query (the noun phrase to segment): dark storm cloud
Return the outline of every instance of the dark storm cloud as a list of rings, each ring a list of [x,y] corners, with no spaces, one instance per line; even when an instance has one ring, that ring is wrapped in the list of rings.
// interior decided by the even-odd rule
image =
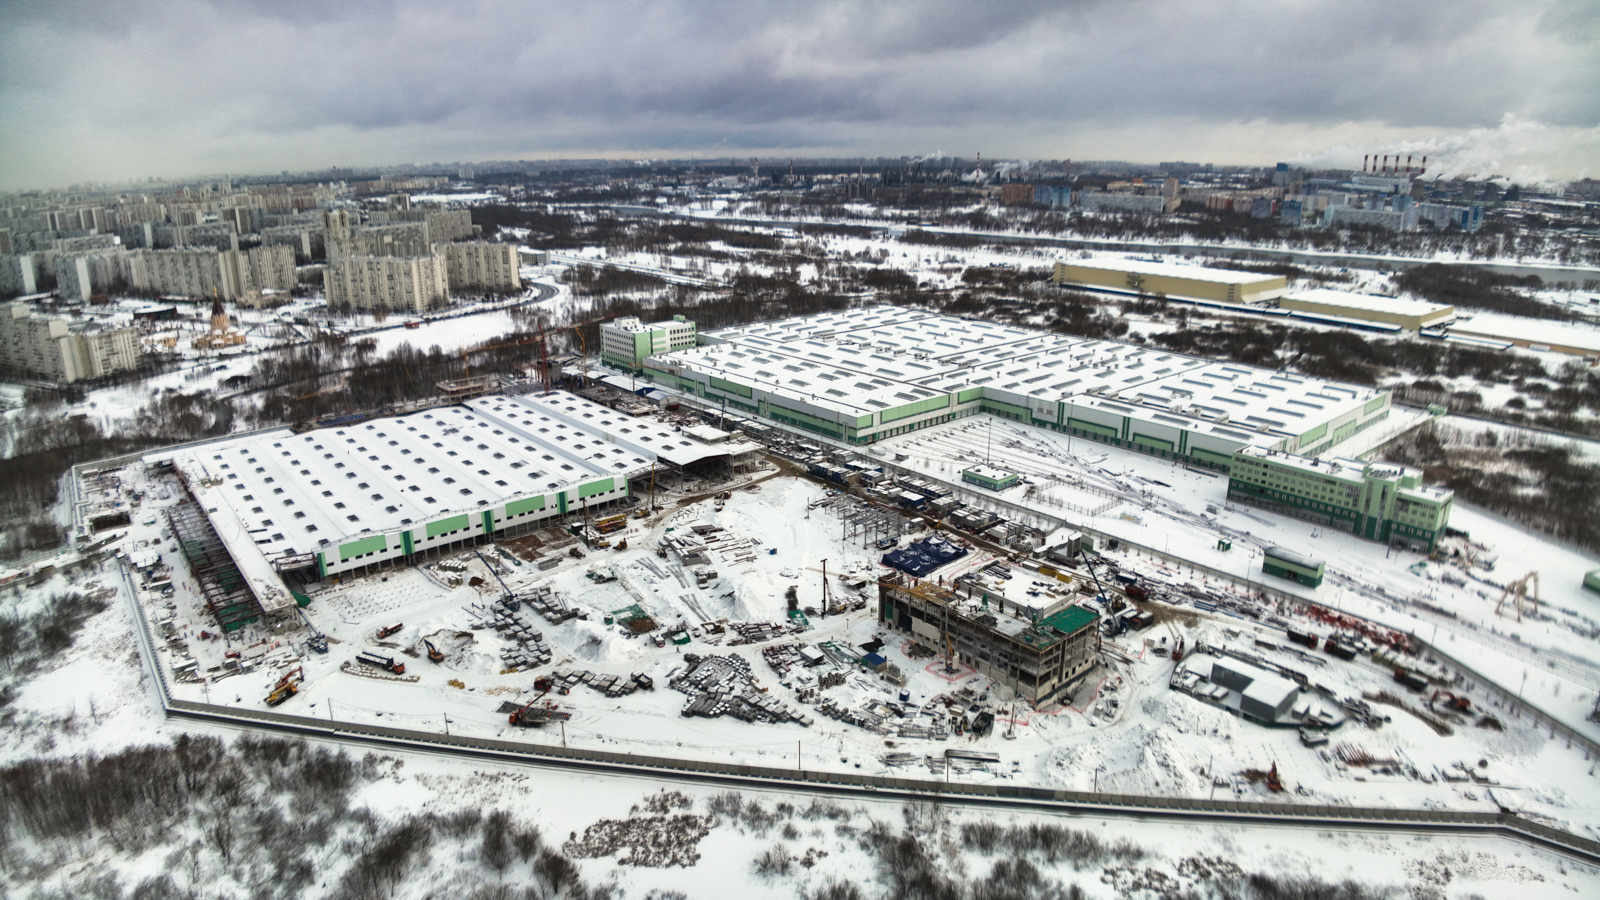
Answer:
[[[805,151],[913,154],[947,141],[953,153],[987,147],[989,155],[1116,155],[1143,159],[1187,144],[1212,149],[1245,122],[1259,137],[1239,131],[1239,160],[1264,152],[1265,135],[1349,143],[1491,126],[1508,114],[1561,129],[1593,129],[1600,116],[1600,18],[1593,3],[1544,0],[1521,3],[1123,0],[1119,2],[613,2],[178,2],[13,3],[0,7],[0,140],[11,185],[86,177],[568,153]]]

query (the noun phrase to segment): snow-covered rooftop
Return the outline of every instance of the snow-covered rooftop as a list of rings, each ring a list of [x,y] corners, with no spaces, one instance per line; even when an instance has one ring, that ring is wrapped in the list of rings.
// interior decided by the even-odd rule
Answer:
[[[1187,264],[1115,257],[1098,257],[1089,259],[1061,259],[1061,263],[1072,266],[1122,273],[1130,273],[1188,279],[1225,284],[1254,284],[1272,281],[1281,281],[1282,276],[1253,272],[1214,268]]]
[[[1284,299],[1342,307],[1357,310],[1407,316],[1431,317],[1450,314],[1453,310],[1452,306],[1411,299],[1347,292],[1324,288],[1313,288],[1288,293]]]

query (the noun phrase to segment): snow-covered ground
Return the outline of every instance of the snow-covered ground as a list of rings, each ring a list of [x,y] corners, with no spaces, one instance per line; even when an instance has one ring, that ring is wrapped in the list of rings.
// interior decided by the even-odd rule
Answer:
[[[150,541],[173,567],[175,597],[146,603],[155,619],[174,614],[173,640],[157,654],[165,668],[193,657],[207,683],[174,683],[175,697],[259,709],[282,671],[303,666],[303,687],[279,711],[371,724],[743,764],[927,777],[942,771],[922,759],[956,746],[994,750],[1002,763],[949,775],[955,779],[1159,795],[1266,799],[1267,792],[1237,774],[1278,764],[1298,802],[1491,810],[1495,802],[1482,786],[1445,780],[1458,764],[1487,763],[1477,771],[1514,794],[1517,808],[1587,835],[1600,834],[1600,787],[1583,752],[1529,731],[1486,694],[1471,698],[1505,730],[1462,724],[1448,740],[1397,708],[1377,732],[1347,723],[1336,738],[1404,762],[1388,775],[1360,770],[1300,744],[1295,730],[1260,728],[1167,687],[1175,665],[1150,649],[1157,636],[1252,648],[1256,639],[1282,645],[1283,631],[1219,615],[1114,639],[1118,650],[1060,706],[1037,711],[1014,705],[1010,692],[968,669],[946,675],[942,658],[912,657],[912,642],[879,628],[874,618],[878,552],[846,541],[840,512],[846,500],[807,480],[775,476],[755,490],[736,490],[721,510],[707,500],[629,524],[625,551],[595,551],[582,561],[551,551],[562,563],[550,572],[486,549],[510,590],[550,586],[588,617],[553,626],[534,617],[555,659],[531,671],[506,672],[499,653],[507,644],[480,620],[500,591],[494,573],[472,553],[418,568],[391,569],[316,591],[307,613],[333,645],[327,656],[303,651],[304,632],[271,633],[255,625],[229,642],[198,638],[210,626],[186,570],[159,525],[135,525],[128,544]],[[1101,445],[1073,443],[1094,496],[1119,500],[1092,525],[1168,549],[1174,555],[1207,549],[1216,539],[1171,497],[1220,505],[1221,482],[1140,456],[1112,459]],[[882,654],[907,675],[904,719],[889,712],[887,736],[822,715],[799,694],[819,669],[778,674],[761,656],[762,647],[791,642],[856,648],[883,638]],[[603,619],[635,603],[662,625],[784,621],[786,589],[795,586],[801,606],[819,607],[824,559],[829,573],[866,576],[863,611],[811,619],[809,630],[742,647],[700,631],[688,645],[661,647]],[[687,698],[667,685],[686,654],[740,656],[769,696],[814,719],[812,726],[682,717]],[[1439,597],[1436,584],[1409,572],[1417,558],[1386,559],[1383,546],[1350,539],[1339,546],[1341,571],[1390,590],[1395,599],[1431,587],[1435,604],[1455,603],[1483,622],[1479,630],[1448,624],[1435,639],[1452,653],[1493,653],[1478,631],[1503,627],[1478,596]],[[656,689],[610,698],[586,686],[546,697],[572,716],[564,728],[520,729],[510,726],[501,704],[535,700],[534,678],[551,670],[650,676]],[[1218,523],[1259,536],[1242,538],[1219,565],[1252,574],[1251,540],[1326,552],[1339,537],[1243,510],[1219,512]],[[737,543],[708,555],[717,576],[702,589],[674,555],[657,557],[655,546],[698,525],[720,526]],[[987,421],[965,420],[897,443],[938,478],[941,448],[983,446]],[[1395,689],[1388,671],[1372,663],[1318,659],[1314,678],[1347,697]],[[849,666],[844,683],[821,694],[843,709],[885,711],[901,688]],[[944,722],[969,705],[994,712],[1000,721],[988,737],[952,736],[946,741],[896,735],[899,726]],[[1331,582],[1321,590],[1343,608],[1415,627],[1404,606],[1385,606]],[[359,650],[373,650],[406,662],[406,681],[376,679],[340,670]],[[1581,706],[1589,694],[1558,676],[1535,670],[1527,697],[1550,708],[1561,693]],[[1112,554],[1126,568],[1160,581],[1224,584],[1169,564]],[[1054,465],[1050,447],[996,420],[996,458],[1023,450]],[[1527,623],[1520,630],[1528,643],[1565,641],[1559,623]],[[234,675],[226,667],[229,651],[266,655],[256,670]],[[992,556],[979,550],[940,573],[948,577],[983,566]],[[177,493],[159,483],[149,487],[147,504],[171,504]],[[435,665],[422,654],[422,638],[434,641],[448,657]],[[951,713],[936,699],[972,691]],[[1057,516],[1047,489],[1028,499]],[[1119,518],[1120,512],[1143,508],[1143,525]],[[375,632],[398,622],[405,629],[384,641]],[[1306,661],[1286,654],[1277,662],[1304,668]],[[142,476],[130,469],[124,476],[136,488]],[[618,580],[596,582],[607,568]],[[1044,474],[1024,469],[1037,486]],[[836,580],[835,596],[851,592]]]
[[[1457,502],[1450,525],[1468,532],[1478,558],[1497,561],[1494,568],[1446,565],[1378,543],[1226,501],[1227,477],[1186,468],[1163,459],[979,416],[874,444],[869,453],[885,459],[904,454],[903,464],[960,487],[959,470],[988,457],[1034,480],[1000,493],[1000,498],[1150,549],[1246,579],[1269,582],[1276,589],[1384,623],[1427,640],[1501,684],[1518,688],[1527,671],[1526,697],[1565,724],[1600,738],[1600,726],[1586,719],[1600,687],[1600,668],[1593,663],[1600,626],[1600,597],[1582,587],[1584,573],[1600,567],[1599,561]],[[1260,575],[1261,551],[1275,545],[1329,562],[1329,575],[1322,587],[1312,588]],[[1535,569],[1540,573],[1541,615],[1520,622],[1494,613],[1505,583]],[[1055,504],[1062,483],[1122,497],[1124,504],[1089,518],[1068,512]],[[1195,577],[1177,565],[1133,559],[1128,564],[1161,581],[1183,584]],[[1445,616],[1414,604],[1415,600],[1448,612]],[[1217,549],[1221,538],[1232,540],[1232,550]]]
[[[1197,826],[1109,816],[1012,813],[948,803],[934,805],[851,799],[824,799],[789,791],[743,790],[741,812],[732,813],[726,791],[651,777],[598,776],[530,765],[456,760],[445,755],[392,752],[370,760],[351,800],[388,824],[414,815],[507,810],[519,826],[538,825],[548,846],[568,849],[588,883],[612,883],[629,897],[676,890],[689,897],[796,897],[839,880],[883,888],[880,854],[869,850],[863,837],[875,827],[922,842],[943,876],[963,884],[989,876],[1000,859],[1026,857],[1048,878],[1079,886],[1088,898],[1136,896],[1140,882],[1175,890],[1249,873],[1392,888],[1413,896],[1562,897],[1600,892],[1600,869],[1509,840],[1244,825]],[[12,704],[11,739],[0,744],[0,762],[8,766],[36,756],[61,759],[171,741],[186,733],[236,739],[234,730],[164,720],[143,663],[130,646],[131,607],[120,601],[89,620],[73,646],[27,682]],[[110,876],[127,887],[161,871],[201,887],[225,887],[227,866],[198,833],[179,832],[151,851],[131,856],[108,842],[87,841],[79,853],[93,853],[92,870],[76,862],[34,871],[35,881],[19,883],[16,868],[0,876],[16,892],[82,885],[86,876]],[[643,821],[646,800],[664,790],[681,792],[686,813],[714,816],[691,865],[660,868],[626,864],[618,851],[586,855],[575,839],[610,823]],[[1079,767],[1083,779],[1101,765],[1102,787],[1130,788],[1128,771],[1141,763],[1170,778],[1159,764],[1210,727],[1242,736],[1246,729],[1230,717],[1203,714],[1207,707],[1178,707],[1178,723],[1188,730],[1140,749],[1115,749],[1104,729],[1094,732],[1104,749],[1084,740],[1053,757],[1058,765]],[[1139,857],[1048,861],[1038,854],[986,853],[963,838],[963,830],[992,824],[1002,828],[1067,826],[1108,845],[1124,841]],[[419,858],[391,896],[406,898],[458,894],[498,880],[482,863],[475,841],[457,850],[447,842]],[[321,871],[304,896],[333,896],[352,855],[336,841],[308,846]],[[785,874],[759,874],[756,858],[774,846],[812,863],[791,865]],[[12,609],[52,592],[90,587],[59,578],[4,601]],[[200,852],[194,865],[174,869],[170,852],[192,840]],[[87,578],[106,586],[119,580],[111,566]],[[366,751],[358,744],[332,746],[359,757]]]

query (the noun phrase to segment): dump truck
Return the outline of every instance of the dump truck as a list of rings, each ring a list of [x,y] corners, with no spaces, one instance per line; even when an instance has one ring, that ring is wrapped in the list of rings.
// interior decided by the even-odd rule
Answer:
[[[442,662],[444,658],[444,654],[428,639],[424,639],[423,642],[428,657],[431,662],[436,663]]]
[[[404,663],[397,663],[392,657],[382,656],[363,650],[357,657],[357,661],[362,664],[385,670],[397,675],[404,674],[405,668]]]
[[[377,636],[378,639],[385,639],[397,633],[403,629],[403,623],[396,623],[398,624],[378,629]]]

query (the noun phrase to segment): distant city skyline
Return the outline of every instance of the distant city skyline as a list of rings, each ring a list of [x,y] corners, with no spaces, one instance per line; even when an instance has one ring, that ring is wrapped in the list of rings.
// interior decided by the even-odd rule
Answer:
[[[1245,165],[1359,166],[1363,153],[1427,154],[1433,173],[1538,182],[1600,175],[1600,5],[1566,0],[1388,3],[1249,0],[1220,11],[1171,0],[1007,4],[802,2],[775,6],[726,2],[624,2],[597,7],[493,0],[467,6],[387,0],[347,4],[69,0],[5,5],[0,32],[0,189],[13,190],[155,177],[178,180],[210,173],[252,174],[449,160],[576,158],[953,155],[958,157],[1189,160]]]

